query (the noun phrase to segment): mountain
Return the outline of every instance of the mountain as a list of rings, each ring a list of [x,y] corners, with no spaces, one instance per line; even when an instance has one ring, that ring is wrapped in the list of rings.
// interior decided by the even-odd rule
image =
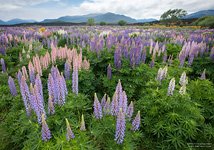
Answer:
[[[159,21],[156,19],[151,18],[147,19],[138,19],[137,22],[140,23],[144,23],[148,22]]]
[[[4,25],[6,23],[4,21],[0,20],[0,25]]]
[[[214,16],[214,10],[201,10],[203,11],[199,11],[188,15],[182,18],[185,19],[189,19],[200,18],[206,16]]]
[[[17,19],[13,19],[8,21],[4,21],[0,20],[0,25],[12,25],[26,23],[33,23],[37,21],[33,20],[26,20],[15,18]]]
[[[123,20],[129,23],[136,23],[137,21],[137,20],[127,16],[123,15],[116,14],[112,13],[108,12],[110,13],[100,14],[91,14],[79,16],[64,16],[57,19],[46,19],[43,21],[41,22],[46,23],[47,23],[59,21],[64,22],[70,22],[75,23],[88,22],[86,21],[90,18],[94,18],[96,23],[102,22],[103,20],[103,22],[112,23],[116,23],[121,20]]]

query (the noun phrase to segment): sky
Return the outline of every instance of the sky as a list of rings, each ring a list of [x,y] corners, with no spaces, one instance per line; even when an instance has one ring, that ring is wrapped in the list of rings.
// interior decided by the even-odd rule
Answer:
[[[152,18],[159,19],[161,14],[170,9],[180,8],[184,9],[189,13],[195,12],[201,10],[214,9],[214,0],[0,0],[0,19],[6,21],[16,18],[25,19],[32,19],[37,21],[41,21],[47,18],[50,19],[57,18],[63,16],[81,15],[93,13],[104,13],[109,12],[126,15],[133,18],[138,19]]]

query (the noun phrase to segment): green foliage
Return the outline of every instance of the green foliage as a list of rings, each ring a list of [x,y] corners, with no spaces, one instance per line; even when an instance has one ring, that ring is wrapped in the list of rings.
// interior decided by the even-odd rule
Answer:
[[[100,22],[101,27],[102,26],[107,25],[107,23],[102,21],[103,22]]]
[[[206,17],[202,17],[195,21],[193,24],[196,25],[205,27],[214,28],[214,16],[204,16]]]
[[[87,22],[88,25],[91,26],[95,25],[95,19],[93,18],[89,18]]]
[[[118,23],[118,25],[123,26],[124,26],[128,23],[126,21],[122,20],[121,19]]]

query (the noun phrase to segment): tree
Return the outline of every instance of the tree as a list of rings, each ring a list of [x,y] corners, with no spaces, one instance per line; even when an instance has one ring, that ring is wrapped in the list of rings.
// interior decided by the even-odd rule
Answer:
[[[127,24],[127,22],[123,20],[120,20],[118,23],[118,25],[123,26]]]
[[[187,15],[187,14],[186,10],[180,9],[171,9],[167,11],[162,14],[160,18],[161,21],[168,23],[176,22],[183,17]]]
[[[89,18],[87,22],[88,25],[91,26],[95,24],[95,22],[94,18]]]
[[[100,22],[101,27],[102,26],[106,25],[106,22],[102,21],[103,22]]]

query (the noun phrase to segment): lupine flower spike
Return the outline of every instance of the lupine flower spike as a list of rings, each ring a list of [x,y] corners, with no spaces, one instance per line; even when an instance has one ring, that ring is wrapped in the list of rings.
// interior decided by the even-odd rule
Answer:
[[[94,114],[96,119],[101,119],[102,117],[102,108],[100,103],[97,97],[96,92],[94,95]]]
[[[45,119],[45,115],[43,113],[42,116],[42,140],[44,141],[48,141],[51,137],[51,133]]]
[[[125,127],[126,129],[125,115],[122,110],[122,108],[120,108],[117,118],[116,127],[115,140],[117,143],[118,144],[122,144],[125,136]]]
[[[12,96],[16,96],[17,94],[16,86],[15,85],[14,81],[12,77],[9,77],[8,82],[8,86],[9,84],[10,91],[12,95]]]
[[[66,134],[66,138],[69,142],[70,139],[74,139],[75,137],[75,136],[72,130],[71,129],[70,125],[66,117],[65,121],[66,119],[66,132],[67,130]]]
[[[86,130],[85,125],[84,117],[82,113],[81,122],[80,130],[82,131],[85,131]]]
[[[203,73],[202,73],[200,78],[201,80],[205,80],[206,78],[206,69],[204,69]]]
[[[139,129],[140,125],[140,120],[141,120],[140,116],[140,112],[139,110],[135,118],[132,123],[132,130],[135,131]]]
[[[172,96],[173,94],[173,93],[175,86],[175,78],[172,78],[170,81],[168,88],[168,96]]]
[[[131,105],[129,105],[127,110],[126,115],[129,120],[131,120],[131,118],[133,114],[134,109],[132,100],[130,104]]]

